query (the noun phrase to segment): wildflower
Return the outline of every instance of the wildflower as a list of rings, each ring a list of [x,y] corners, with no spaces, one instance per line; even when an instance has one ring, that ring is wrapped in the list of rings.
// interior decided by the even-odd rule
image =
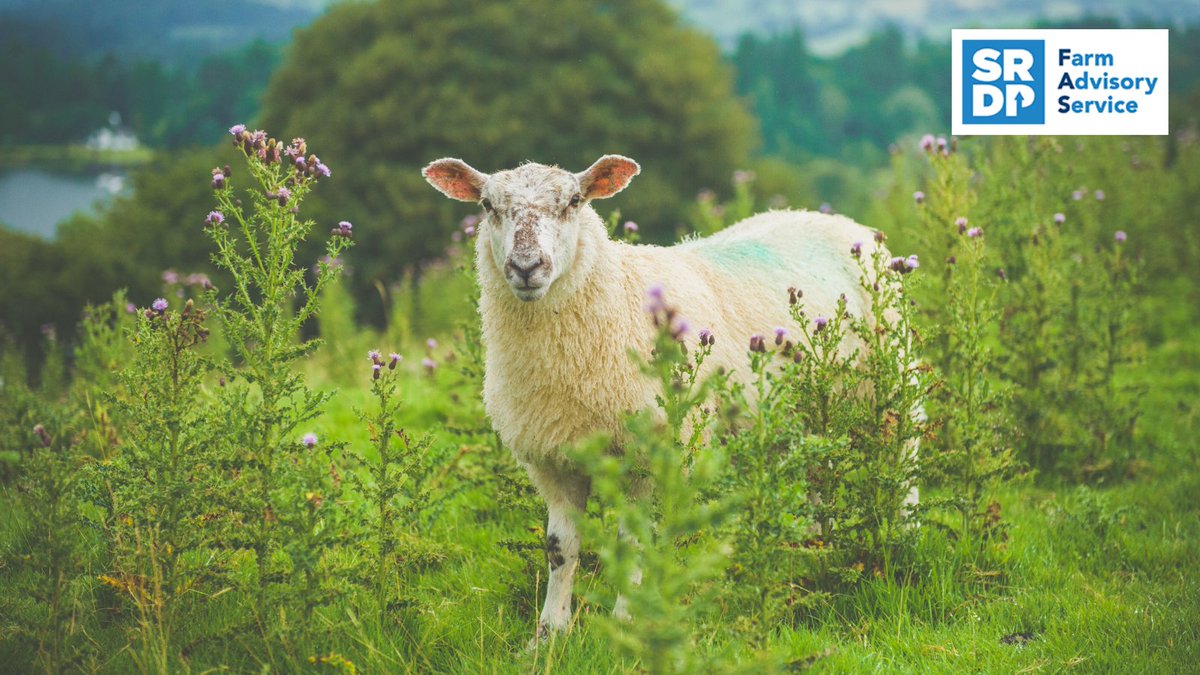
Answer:
[[[972,227],[966,231],[966,235],[970,238],[977,238],[982,236],[983,234],[982,228],[978,227]]]
[[[966,231],[968,223],[968,219],[964,217],[958,217],[955,222],[959,234],[962,234]]]
[[[785,337],[787,333],[786,329],[782,327],[777,327],[774,329],[775,339],[775,343],[777,346],[782,344]]]
[[[639,228],[636,222],[632,221],[628,221],[623,224],[623,229],[626,234],[634,234],[638,232]]]
[[[381,363],[374,363],[372,366],[372,379],[377,380],[380,378],[382,367]]]
[[[229,133],[235,137],[239,136],[247,130],[245,124],[236,124],[229,129]]]
[[[161,277],[164,283],[170,285],[176,284],[179,280],[178,273],[171,269],[163,271]]]
[[[939,136],[936,141],[938,149],[943,155],[949,155],[949,144],[946,138]]]
[[[1124,243],[1127,238],[1126,232],[1122,230],[1119,230],[1114,233],[1114,240],[1118,243]]]
[[[712,190],[708,189],[704,189],[697,193],[696,200],[701,203],[707,203],[712,202],[715,198],[715,194]]]
[[[427,349],[431,351],[436,349],[438,346],[438,342],[433,338],[429,338],[426,342]]]
[[[1062,213],[1055,213],[1053,216],[1053,221],[1057,224],[1063,224],[1065,221],[1065,215]]]
[[[789,305],[795,305],[803,296],[803,291],[794,287],[789,287],[788,291],[789,295]]]
[[[1094,195],[1095,199],[1102,202],[1105,198],[1105,192],[1102,190],[1095,190]]]
[[[892,257],[888,263],[888,268],[894,271],[898,271],[903,272],[905,268],[905,259],[902,257]]]
[[[427,357],[422,360],[422,365],[427,372],[431,375],[436,369],[436,363],[432,358]]]
[[[701,346],[711,346],[715,341],[711,329],[707,328],[704,328],[699,331],[699,337]]]
[[[370,350],[367,355],[368,359],[377,365],[381,363],[381,353],[377,350]]]
[[[43,447],[49,447],[52,441],[51,437],[45,428],[42,424],[36,424],[33,429],[34,434],[37,435]]]
[[[471,238],[475,236],[476,232],[476,228],[473,226],[467,226],[463,231],[463,233],[466,237]]]
[[[753,181],[756,176],[753,171],[743,170],[736,170],[733,175],[733,183],[736,185],[742,185]]]
[[[947,261],[946,261],[948,265],[955,265],[957,261],[956,260],[956,256],[948,256]]]
[[[1072,192],[1072,197],[1074,201],[1080,201],[1083,199],[1084,193],[1082,190],[1076,190]]]
[[[886,239],[886,234],[881,231],[875,231],[874,238],[877,243],[883,243]]]
[[[665,291],[663,285],[655,283],[651,285],[646,292],[647,302],[644,309],[649,313],[655,314],[665,309]]]
[[[156,312],[160,313],[165,311],[168,307],[168,301],[164,298],[157,298],[152,302],[151,308]]]
[[[852,255],[857,258],[861,257],[862,247],[862,242],[856,240],[851,246],[850,251]]]
[[[214,168],[211,172],[213,189],[218,189],[222,188],[227,177],[225,172],[220,168]]]
[[[913,193],[913,197],[914,201],[918,204],[922,204],[925,199],[925,195],[922,191],[918,190]]]
[[[476,214],[469,214],[462,219],[461,223],[464,229],[478,225],[480,221],[480,217]]]
[[[935,137],[931,134],[927,133],[921,137],[919,144],[922,149],[928,152],[932,150],[935,142]]]
[[[686,320],[680,318],[673,324],[671,331],[671,338],[678,340],[690,331],[690,326]]]
[[[336,228],[331,231],[331,235],[349,238],[352,236],[352,224],[348,221],[343,220],[338,223]]]
[[[317,445],[318,439],[315,433],[310,432],[303,435],[301,441],[305,447],[311,449]]]
[[[753,334],[750,339],[749,350],[752,352],[765,353],[766,350],[764,337],[759,334]]]
[[[1002,281],[1007,281],[1007,276],[1006,271],[1002,268],[997,268],[997,274],[998,278]]]
[[[828,325],[829,319],[823,316],[819,316],[814,319],[814,332],[820,332]]]
[[[402,356],[397,353],[393,352],[389,354],[389,361],[388,366],[389,370],[394,370],[398,364],[402,360]]]
[[[920,265],[917,254],[911,254],[905,261],[906,266],[909,271],[913,270],[918,269]]]
[[[292,195],[291,192],[287,187],[281,186],[275,191],[266,193],[266,196],[270,199],[276,200],[281,206],[285,205]]]
[[[819,212],[823,214],[833,214],[833,209],[832,205],[828,202],[823,202],[819,207]]]
[[[328,166],[323,163],[319,161],[315,165],[314,170],[316,174],[319,174],[323,177],[331,177],[331,171]]]
[[[125,306],[125,312],[128,314],[132,314],[136,313],[136,305],[131,302],[127,302]]]
[[[204,222],[206,227],[219,225],[225,223],[225,216],[219,211],[211,211],[207,216]]]

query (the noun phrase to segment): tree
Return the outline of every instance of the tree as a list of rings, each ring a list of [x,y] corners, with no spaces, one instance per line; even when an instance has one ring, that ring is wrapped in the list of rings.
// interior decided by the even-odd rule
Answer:
[[[725,187],[733,170],[744,165],[755,135],[751,119],[732,92],[731,77],[712,39],[685,27],[660,0],[519,0],[501,3],[484,0],[381,0],[337,5],[308,28],[300,31],[265,94],[261,126],[278,136],[304,135],[334,172],[332,180],[309,202],[317,218],[353,220],[361,244],[352,255],[359,285],[395,277],[443,251],[454,221],[470,211],[440,198],[422,179],[418,169],[435,158],[458,156],[489,172],[530,160],[581,170],[603,153],[622,153],[638,159],[644,170],[636,185],[615,202],[625,217],[637,220],[652,237],[666,238],[683,219],[685,203],[700,189]]]

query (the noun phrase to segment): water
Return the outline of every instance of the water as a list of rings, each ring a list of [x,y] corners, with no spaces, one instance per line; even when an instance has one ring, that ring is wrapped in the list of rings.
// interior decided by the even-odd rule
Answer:
[[[88,173],[73,173],[29,167],[0,171],[0,223],[11,229],[40,236],[49,239],[54,237],[57,224],[78,211],[91,213],[126,189],[128,181],[124,171],[106,170]]]

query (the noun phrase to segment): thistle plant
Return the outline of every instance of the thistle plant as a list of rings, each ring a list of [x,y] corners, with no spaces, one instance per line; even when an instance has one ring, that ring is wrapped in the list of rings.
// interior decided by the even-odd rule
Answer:
[[[357,452],[358,463],[366,469],[366,477],[353,472],[349,478],[365,501],[363,523],[373,560],[367,585],[373,592],[379,626],[386,626],[399,608],[406,604],[405,583],[413,574],[446,558],[446,550],[429,536],[433,523],[462,485],[456,482],[453,472],[466,449],[449,458],[441,445],[434,444],[430,433],[416,439],[400,426],[398,419],[403,405],[397,368],[403,358],[393,351],[386,358],[376,349],[368,353],[372,397],[375,404],[371,411],[359,411],[359,418],[368,426],[373,452]]]
[[[719,447],[705,442],[715,418],[704,406],[719,381],[700,376],[701,368],[712,347],[708,336],[693,354],[682,342],[691,327],[667,304],[660,286],[650,289],[648,308],[659,330],[650,360],[633,353],[644,373],[662,387],[657,409],[634,414],[628,421],[621,456],[610,455],[608,438],[585,443],[572,454],[592,475],[592,487],[606,513],[620,524],[619,535],[610,527],[585,519],[580,524],[588,539],[596,539],[605,577],[620,595],[622,607],[632,617],[627,625],[619,619],[599,619],[615,647],[628,659],[651,673],[692,672],[712,667],[694,645],[703,602],[701,584],[720,574],[730,550],[715,534],[715,530],[728,515],[733,501],[709,497],[723,462]]]
[[[334,264],[351,244],[353,226],[344,220],[331,229],[312,284],[305,278],[309,265],[297,262],[298,249],[315,225],[299,217],[300,203],[319,180],[331,176],[331,170],[297,137],[289,145],[239,124],[230,129],[234,144],[245,157],[251,186],[239,194],[233,187],[230,167],[213,169],[212,184],[218,206],[203,222],[215,247],[213,263],[229,275],[232,286],[226,293],[212,288],[207,296],[238,365],[227,384],[218,391],[218,412],[227,417],[229,433],[224,440],[230,474],[233,515],[244,523],[247,544],[254,552],[256,571],[253,587],[261,617],[276,617],[284,604],[311,606],[295,599],[297,592],[314,586],[318,551],[296,549],[295,541],[324,549],[331,542],[317,533],[326,523],[320,505],[309,496],[327,494],[335,488],[328,468],[330,457],[297,440],[302,425],[314,419],[332,394],[313,391],[294,366],[318,346],[318,341],[301,339],[301,327],[318,312],[322,290],[337,277],[338,269]]]

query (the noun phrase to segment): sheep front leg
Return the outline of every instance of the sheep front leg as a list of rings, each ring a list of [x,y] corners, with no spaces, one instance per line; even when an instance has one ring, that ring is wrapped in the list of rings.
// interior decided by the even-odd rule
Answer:
[[[641,501],[649,498],[653,488],[652,482],[648,479],[634,479],[628,488],[631,501]],[[628,606],[628,600],[623,594],[618,594],[612,612],[613,617],[621,621],[628,621],[633,619]],[[629,541],[636,551],[640,545],[636,536],[628,532],[625,526],[622,522],[618,527],[618,537]],[[643,574],[640,564],[635,564],[630,572],[629,579],[632,586],[641,586]]]
[[[573,580],[578,564],[580,541],[576,518],[585,508],[591,485],[586,477],[574,472],[530,468],[531,478],[546,502],[548,511],[545,550],[549,573],[544,606],[540,616],[537,634],[532,644],[549,638],[552,633],[566,630],[570,626]]]

